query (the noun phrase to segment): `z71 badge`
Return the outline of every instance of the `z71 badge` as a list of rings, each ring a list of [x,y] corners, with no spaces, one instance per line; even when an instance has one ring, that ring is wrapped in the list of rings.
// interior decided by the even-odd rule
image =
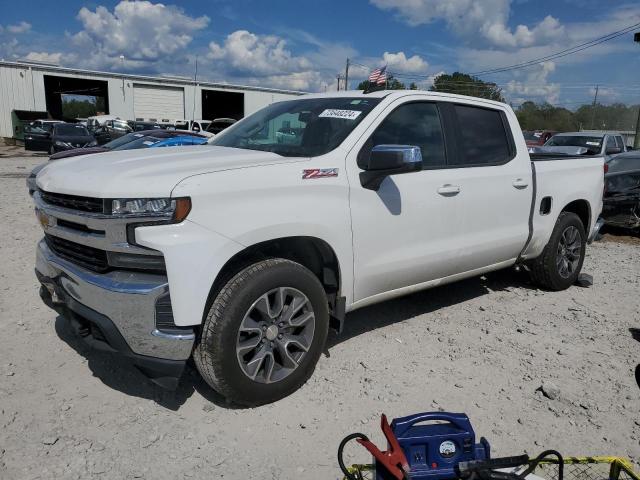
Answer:
[[[302,179],[313,179],[333,177],[338,177],[338,168],[325,168],[323,169],[307,169],[303,170],[302,175]]]

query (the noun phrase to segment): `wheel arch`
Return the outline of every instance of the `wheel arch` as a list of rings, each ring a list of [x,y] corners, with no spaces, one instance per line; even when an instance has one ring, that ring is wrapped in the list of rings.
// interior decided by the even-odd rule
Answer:
[[[345,313],[345,299],[341,294],[342,279],[340,265],[336,252],[325,240],[311,236],[289,236],[262,241],[246,247],[228,259],[216,276],[210,290],[203,314],[203,320],[220,289],[237,273],[244,268],[256,262],[270,258],[284,258],[299,263],[311,271],[318,279],[323,286],[327,296],[330,314],[330,326],[338,331],[342,329]]]
[[[583,224],[586,233],[588,236],[590,231],[591,215],[591,207],[588,201],[584,199],[578,199],[571,202],[564,206],[560,213],[565,212],[571,212],[576,214],[580,219]]]

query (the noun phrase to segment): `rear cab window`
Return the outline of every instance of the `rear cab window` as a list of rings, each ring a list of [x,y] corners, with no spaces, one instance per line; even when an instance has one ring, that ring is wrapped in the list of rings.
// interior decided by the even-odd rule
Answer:
[[[452,107],[455,115],[457,154],[449,157],[449,165],[462,167],[467,166],[483,166],[500,165],[508,162],[515,157],[515,147],[513,143],[513,139],[503,112],[499,110],[468,105],[456,104]]]

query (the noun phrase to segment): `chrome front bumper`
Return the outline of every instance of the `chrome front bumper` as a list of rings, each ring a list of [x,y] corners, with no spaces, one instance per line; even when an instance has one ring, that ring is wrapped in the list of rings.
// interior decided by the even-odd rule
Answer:
[[[168,293],[169,289],[166,276],[128,271],[112,271],[108,273],[100,274],[84,269],[61,258],[51,251],[43,239],[38,244],[36,258],[36,269],[39,279],[52,297],[52,302],[74,311],[78,315],[86,315],[86,311],[96,312],[102,317],[106,317],[115,327],[126,343],[133,354],[161,359],[183,361],[190,358],[195,338],[194,332],[189,332],[173,335],[157,331],[155,327],[155,306],[158,298]],[[56,295],[56,288],[61,289],[61,295]]]

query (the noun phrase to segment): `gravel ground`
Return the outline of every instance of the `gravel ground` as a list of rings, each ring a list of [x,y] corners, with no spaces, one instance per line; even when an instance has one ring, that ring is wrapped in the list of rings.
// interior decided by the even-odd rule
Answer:
[[[64,320],[41,303],[33,271],[34,247],[40,235],[23,179],[40,158],[13,158],[0,161],[0,321],[4,339],[0,353],[0,470],[1,479],[145,478],[152,479],[209,478],[339,479],[335,455],[338,442],[347,433],[361,430],[382,446],[378,418],[383,411],[391,418],[428,410],[463,411],[469,415],[478,434],[488,437],[495,455],[535,454],[552,447],[567,455],[606,454],[627,456],[640,463],[640,392],[632,371],[640,361],[640,345],[632,339],[629,328],[640,327],[640,240],[613,232],[589,248],[584,270],[594,275],[594,286],[553,293],[534,289],[523,274],[505,271],[391,301],[349,314],[344,335],[333,337],[311,380],[299,391],[278,403],[248,410],[229,407],[190,370],[175,393],[161,390],[124,362],[88,349],[67,330]],[[353,448],[353,461],[367,462],[367,455]]]

